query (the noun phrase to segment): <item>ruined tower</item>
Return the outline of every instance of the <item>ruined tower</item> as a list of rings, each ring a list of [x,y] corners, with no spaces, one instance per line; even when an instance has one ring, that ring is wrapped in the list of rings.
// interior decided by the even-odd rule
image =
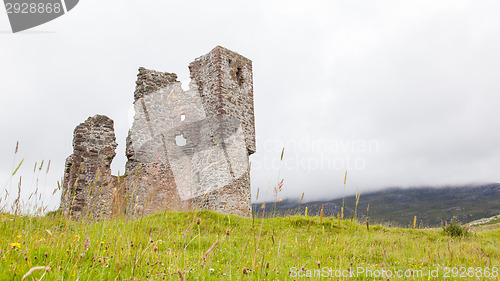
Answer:
[[[102,215],[109,215],[117,212],[116,207],[117,201],[119,196],[117,190],[118,185],[117,177],[111,175],[110,165],[115,155],[115,150],[117,145],[113,125],[113,121],[108,117],[101,115],[97,115],[89,118],[84,122],[77,126],[74,131],[73,146],[74,151],[66,160],[62,189],[61,208],[65,213],[77,216],[84,213],[94,217],[98,217]]]
[[[249,163],[249,156],[256,151],[254,119],[252,65],[250,60],[219,45],[207,54],[198,58],[189,65],[191,80],[188,90],[184,91],[175,74],[161,72],[140,68],[134,95],[134,121],[126,141],[126,153],[128,160],[126,167],[126,177],[115,179],[116,183],[107,185],[107,194],[115,194],[113,202],[107,202],[116,207],[117,198],[128,198],[127,202],[121,203],[128,214],[137,215],[147,215],[166,210],[210,209],[221,212],[246,216],[251,215]],[[63,186],[71,186],[71,174],[75,172],[73,167],[82,163],[71,159],[67,167]],[[81,208],[86,204],[86,200],[73,201],[63,198],[62,208]],[[74,190],[73,195],[74,199],[81,197],[82,190]],[[94,170],[89,170],[85,178],[89,179],[96,174]],[[104,170],[109,169],[109,164],[102,163]],[[95,135],[83,142],[91,142]],[[71,206],[75,202],[79,207]],[[98,155],[105,152],[98,150]]]

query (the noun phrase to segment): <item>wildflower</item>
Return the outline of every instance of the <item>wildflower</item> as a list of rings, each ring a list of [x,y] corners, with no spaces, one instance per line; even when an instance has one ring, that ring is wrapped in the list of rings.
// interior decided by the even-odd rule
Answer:
[[[20,248],[20,243],[14,242],[16,243],[11,243],[11,247],[16,248]]]
[[[17,235],[17,237],[19,240],[22,236],[21,235]]]
[[[197,218],[196,220],[196,224],[199,225],[201,224],[201,218]]]
[[[74,235],[74,238],[79,238],[81,236],[77,235]]]

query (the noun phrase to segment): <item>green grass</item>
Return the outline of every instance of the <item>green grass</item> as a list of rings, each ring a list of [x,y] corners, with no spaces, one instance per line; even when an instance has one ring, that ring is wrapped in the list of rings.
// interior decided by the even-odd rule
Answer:
[[[500,230],[500,216],[494,216],[496,217],[486,218],[482,219],[471,222],[472,228],[476,230],[477,231],[485,231]]]
[[[368,230],[365,224],[343,220],[339,222],[336,218],[322,218],[298,216],[268,219],[247,219],[205,211],[195,212],[167,212],[133,221],[122,219],[94,222],[69,220],[55,213],[44,217],[16,217],[6,214],[0,215],[0,280],[19,280],[34,266],[49,266],[51,271],[40,270],[33,272],[26,280],[41,279],[48,280],[181,280],[180,274],[187,280],[288,280],[298,279],[296,270],[304,269],[300,274],[314,274],[313,270],[327,268],[344,270],[350,268],[355,272],[357,267],[375,270],[413,270],[415,276],[396,280],[416,280],[420,270],[427,274],[428,270],[439,269],[441,280],[444,267],[495,267],[500,267],[500,230],[473,232],[466,237],[448,237],[442,230],[390,228],[379,225],[370,225]],[[218,239],[219,242],[210,254],[205,254]],[[355,280],[365,280],[366,275],[360,274]],[[200,225],[195,222],[197,218],[201,219]]]

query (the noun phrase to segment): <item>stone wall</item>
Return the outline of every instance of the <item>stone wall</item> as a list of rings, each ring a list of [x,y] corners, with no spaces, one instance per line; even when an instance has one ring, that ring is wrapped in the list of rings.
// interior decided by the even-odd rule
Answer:
[[[256,151],[255,141],[252,68],[251,61],[234,52],[218,46],[206,55],[199,58],[190,64],[191,81],[188,90],[184,91],[175,74],[140,68],[134,94],[135,119],[126,140],[126,153],[128,161],[126,165],[126,177],[118,179],[110,175],[109,166],[114,155],[114,134],[111,120],[103,115],[90,118],[75,129],[74,154],[68,158],[65,172],[62,208],[76,214],[86,208],[95,216],[102,214],[125,213],[135,216],[152,214],[166,210],[210,209],[243,216],[251,216],[249,162],[249,156]],[[86,188],[94,183],[104,187],[100,189]],[[103,179],[93,180],[99,170]],[[89,200],[85,195],[92,194]]]
[[[108,117],[101,115],[97,115],[89,118],[84,122],[77,126],[74,131],[73,146],[74,151],[66,160],[62,190],[61,206],[65,213],[76,216],[87,215],[97,217],[101,215],[112,214],[114,209],[113,202],[118,203],[123,196],[125,189],[120,188],[117,177],[111,175],[110,165],[115,155],[115,150],[117,146],[113,125],[113,121]]]
[[[228,163],[228,168],[232,180],[228,183],[202,197],[193,198],[194,203],[204,209],[211,209],[238,215],[247,216],[251,215],[250,188],[249,161],[248,157],[256,151],[254,113],[252,64],[250,60],[236,53],[217,45],[210,53],[195,60],[189,66],[191,78],[198,87],[198,91],[201,98],[203,107],[209,120],[214,120],[219,125],[216,136],[223,136],[224,142],[220,143]],[[230,131],[241,128],[243,134],[239,135]],[[235,138],[243,139],[246,151],[244,151],[242,145]]]
[[[253,154],[256,150],[253,92],[252,62],[248,59],[223,47],[217,46],[208,54],[197,59],[189,65],[191,79],[198,85],[198,89],[203,102],[204,107],[208,117],[221,115],[230,116],[240,121],[242,126],[249,155]]]

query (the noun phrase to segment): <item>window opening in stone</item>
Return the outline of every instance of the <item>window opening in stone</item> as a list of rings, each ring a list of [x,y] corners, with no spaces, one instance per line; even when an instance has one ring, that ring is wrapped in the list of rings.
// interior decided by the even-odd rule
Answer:
[[[241,67],[238,67],[237,70],[236,75],[238,83],[241,86],[244,82],[244,80]]]
[[[186,140],[182,134],[180,135],[175,136],[175,141],[177,146],[185,146],[187,142],[187,138]]]

